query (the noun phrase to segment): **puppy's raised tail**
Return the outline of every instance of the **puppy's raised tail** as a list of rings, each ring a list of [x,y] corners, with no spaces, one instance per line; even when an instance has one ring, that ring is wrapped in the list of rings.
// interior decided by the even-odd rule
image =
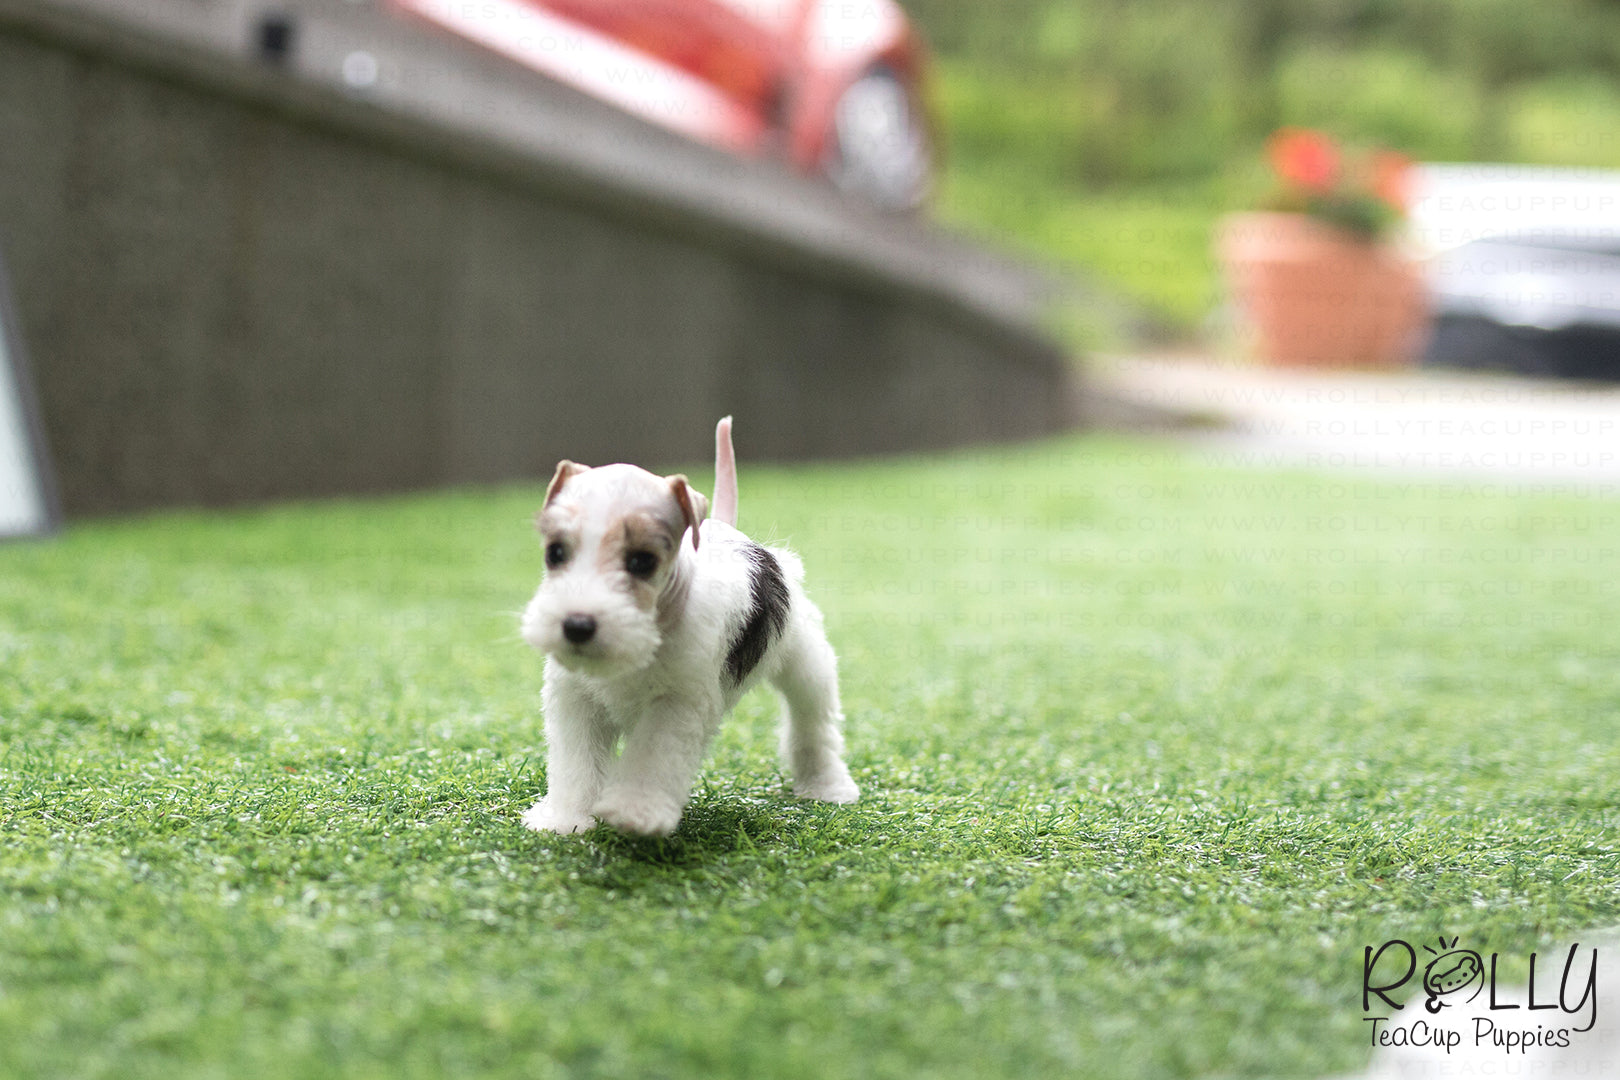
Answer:
[[[719,421],[716,431],[715,488],[711,517],[735,528],[737,522],[738,496],[735,456],[731,438],[732,417],[726,416]]]

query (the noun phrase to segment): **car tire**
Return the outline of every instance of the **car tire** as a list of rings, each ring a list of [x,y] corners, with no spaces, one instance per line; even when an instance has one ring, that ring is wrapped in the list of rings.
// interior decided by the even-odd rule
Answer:
[[[868,69],[845,90],[834,106],[823,171],[840,190],[888,212],[913,212],[925,203],[932,188],[934,158],[926,117],[906,83],[889,69],[880,65]]]
[[[1478,316],[1466,315],[1444,315],[1435,320],[1423,357],[1424,365],[1545,377],[1563,375],[1558,357],[1546,340],[1547,335],[1527,328],[1511,327]]]

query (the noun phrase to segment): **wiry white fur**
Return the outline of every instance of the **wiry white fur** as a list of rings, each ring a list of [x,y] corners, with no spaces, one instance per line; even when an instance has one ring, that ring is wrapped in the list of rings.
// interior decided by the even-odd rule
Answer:
[[[722,520],[703,521],[693,543],[679,542],[673,560],[645,584],[597,556],[619,521],[652,499],[667,498],[671,481],[623,464],[569,474],[555,498],[577,530],[578,543],[567,565],[548,573],[523,616],[523,637],[547,655],[543,704],[548,751],[547,792],[522,818],[528,828],[568,834],[590,828],[597,819],[633,834],[668,835],[680,821],[697,769],[724,716],[760,680],[771,681],[787,705],[780,746],[797,796],[837,803],[854,803],[860,793],[844,764],[835,654],[825,636],[821,613],[803,593],[803,564],[785,548],[767,548],[781,566],[790,600],[784,627],[740,685],[725,678],[725,658],[749,616],[751,596],[746,536]],[[596,637],[583,645],[572,644],[562,634],[562,620],[571,614],[589,614],[597,620]]]

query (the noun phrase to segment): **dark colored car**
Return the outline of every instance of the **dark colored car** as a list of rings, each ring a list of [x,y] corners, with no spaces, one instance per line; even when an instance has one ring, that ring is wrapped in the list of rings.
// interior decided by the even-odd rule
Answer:
[[[921,206],[930,191],[934,168],[932,127],[925,103],[925,57],[918,36],[893,0],[392,0],[395,7],[428,19],[545,74],[669,128],[738,153],[775,156],[805,172],[823,175],[843,190],[885,209],[908,210]]]

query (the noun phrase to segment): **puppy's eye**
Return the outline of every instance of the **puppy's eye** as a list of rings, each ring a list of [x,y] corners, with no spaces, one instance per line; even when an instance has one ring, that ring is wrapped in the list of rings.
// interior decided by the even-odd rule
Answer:
[[[564,564],[567,560],[567,548],[561,541],[552,541],[545,547],[545,564],[548,569],[554,569]]]
[[[625,558],[625,569],[633,576],[644,579],[649,577],[656,571],[658,564],[658,559],[656,555],[650,552],[642,550],[628,552]]]

